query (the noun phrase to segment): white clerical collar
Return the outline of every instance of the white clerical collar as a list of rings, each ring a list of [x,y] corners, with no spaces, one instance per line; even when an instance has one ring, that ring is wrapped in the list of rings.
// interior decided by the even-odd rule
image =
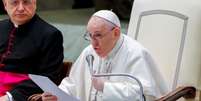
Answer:
[[[115,56],[115,55],[121,47],[123,43],[124,37],[121,33],[120,36],[120,37],[116,43],[115,47],[113,48],[111,52],[109,52],[109,53],[105,59],[110,59]]]
[[[14,24],[15,28],[18,28],[18,25],[16,24]]]

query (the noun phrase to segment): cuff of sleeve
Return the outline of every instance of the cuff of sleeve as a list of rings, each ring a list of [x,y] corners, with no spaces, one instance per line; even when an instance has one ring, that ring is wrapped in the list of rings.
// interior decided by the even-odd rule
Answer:
[[[14,101],[12,95],[8,92],[6,92],[6,94],[8,97],[8,101]]]
[[[136,86],[138,87],[135,87],[130,84],[126,83],[125,84],[121,83],[117,83],[105,82],[103,92],[103,96],[102,94],[103,101],[126,101],[124,100],[128,101],[132,101],[134,100],[136,101],[140,99],[140,97],[138,93],[139,89],[138,88],[140,87]]]

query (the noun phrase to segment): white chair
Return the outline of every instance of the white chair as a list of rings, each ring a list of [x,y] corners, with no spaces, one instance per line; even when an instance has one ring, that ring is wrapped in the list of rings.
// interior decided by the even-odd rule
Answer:
[[[200,65],[201,57],[201,46],[199,45],[201,42],[201,11],[201,0],[195,0],[191,1],[189,0],[135,0],[134,2],[129,25],[128,35],[139,41],[141,43],[150,51],[157,63],[160,68],[160,71],[163,75],[168,86],[169,91],[175,90],[177,87],[181,90],[181,86],[195,86],[191,89],[201,89],[200,84],[201,85],[199,77],[201,76],[200,72],[201,70],[201,63]],[[194,74],[190,74],[189,71],[192,73]]]

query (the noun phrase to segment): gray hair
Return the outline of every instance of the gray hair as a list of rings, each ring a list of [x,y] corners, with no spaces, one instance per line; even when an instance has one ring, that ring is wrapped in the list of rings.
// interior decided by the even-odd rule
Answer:
[[[115,28],[113,27],[118,27],[118,26],[114,24],[109,21],[105,20],[106,19],[101,18],[106,26],[110,29]],[[100,17],[99,16],[99,18],[100,18]]]

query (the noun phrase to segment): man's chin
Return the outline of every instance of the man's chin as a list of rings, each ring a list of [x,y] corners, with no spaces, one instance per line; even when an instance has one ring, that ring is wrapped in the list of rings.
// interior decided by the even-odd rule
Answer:
[[[13,22],[18,25],[22,25],[26,23],[27,22]]]
[[[18,19],[13,22],[18,25],[22,25],[29,21],[30,20],[24,19],[19,19],[18,21]]]
[[[98,51],[95,52],[99,55],[97,56],[100,56],[101,58],[102,54]]]
[[[107,56],[102,53],[98,53],[96,52],[98,55],[99,56],[103,58],[104,58],[105,56]]]

